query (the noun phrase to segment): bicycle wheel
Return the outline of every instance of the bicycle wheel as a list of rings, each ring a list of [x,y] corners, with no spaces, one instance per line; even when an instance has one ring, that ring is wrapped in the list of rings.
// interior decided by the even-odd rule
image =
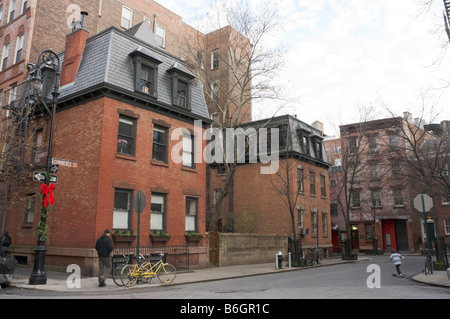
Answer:
[[[176,269],[173,265],[169,264],[163,264],[162,266],[157,273],[157,276],[161,283],[165,283],[167,284],[172,282],[175,280],[177,273]]]
[[[112,272],[112,277],[115,284],[119,286],[123,286],[122,280],[121,277],[121,273],[122,267],[115,267]]]
[[[426,260],[425,263],[424,270],[424,274],[426,275],[430,274],[430,264],[428,260]]]
[[[135,285],[139,277],[139,273],[138,268],[134,265],[127,265],[122,268],[121,273],[121,280],[123,285],[127,287],[131,287]]]

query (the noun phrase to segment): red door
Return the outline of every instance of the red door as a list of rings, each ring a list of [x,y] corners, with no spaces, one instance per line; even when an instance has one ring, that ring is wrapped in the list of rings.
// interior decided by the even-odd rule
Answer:
[[[383,247],[383,251],[387,252],[388,254],[393,249],[397,249],[396,243],[395,226],[394,220],[383,220],[382,223],[382,231]]]

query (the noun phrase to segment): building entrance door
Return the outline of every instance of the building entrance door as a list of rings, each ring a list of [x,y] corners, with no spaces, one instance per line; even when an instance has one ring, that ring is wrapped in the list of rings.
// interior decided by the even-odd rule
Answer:
[[[409,251],[408,238],[407,228],[406,224],[406,220],[395,220],[395,228],[396,240],[397,250],[400,251]]]
[[[384,241],[383,242],[383,251],[387,252],[388,254],[393,249],[397,249],[396,238],[395,228],[395,224],[393,219],[388,219],[390,220],[382,220],[382,237]]]
[[[219,233],[215,232],[210,232],[209,235],[209,266],[219,267],[219,250],[220,246]]]

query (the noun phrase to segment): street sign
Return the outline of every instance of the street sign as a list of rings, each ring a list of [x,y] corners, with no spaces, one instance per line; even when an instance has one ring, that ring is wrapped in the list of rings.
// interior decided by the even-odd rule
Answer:
[[[53,173],[57,173],[58,171],[59,165],[57,164],[55,164],[50,167],[50,172]]]
[[[423,213],[424,212],[428,212],[433,206],[433,201],[431,197],[429,195],[425,194],[420,194],[415,197],[413,202],[414,204],[414,208]]]
[[[133,206],[138,214],[140,214],[144,209],[146,205],[146,196],[144,192],[142,191],[138,191],[133,200]]]
[[[433,206],[433,201],[431,197],[429,195],[425,194],[419,194],[413,199],[414,206],[417,210],[423,213],[423,221],[424,225],[423,225],[425,233],[427,245],[427,249],[431,249],[431,243],[430,238],[428,233],[427,218],[426,214]]]
[[[74,168],[78,167],[78,163],[77,161],[69,160],[64,159],[52,158],[52,164],[56,164],[62,166]]]
[[[38,172],[37,171],[33,172],[33,181],[41,182],[45,182],[45,176],[42,172]],[[50,175],[50,182],[57,183],[57,176],[55,175]]]
[[[133,201],[133,205],[138,215],[137,226],[137,248],[136,246],[137,251],[136,255],[138,259],[140,255],[139,253],[140,237],[140,216],[146,205],[146,196],[144,192],[142,191],[138,191],[136,195],[134,196]]]

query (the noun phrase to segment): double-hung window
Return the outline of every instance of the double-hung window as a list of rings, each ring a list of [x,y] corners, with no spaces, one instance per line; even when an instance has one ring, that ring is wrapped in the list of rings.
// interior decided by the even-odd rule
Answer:
[[[166,163],[167,163],[168,145],[168,129],[165,127],[155,125],[153,131],[153,140],[152,155],[152,159]]]
[[[325,198],[326,196],[326,180],[325,175],[321,174],[320,175],[320,181],[321,193],[321,197]]]
[[[6,43],[3,47],[2,58],[2,70],[6,69],[8,63],[9,51],[10,47],[10,43]]]
[[[113,229],[130,229],[131,221],[131,207],[132,191],[124,189],[115,189],[114,198],[114,204],[113,225]]]
[[[12,22],[10,21],[14,20],[15,12],[16,0],[10,0],[9,5],[8,14],[8,18],[7,23]]]
[[[131,156],[135,156],[135,148],[136,126],[136,119],[122,115],[120,115],[119,120],[119,126],[117,144],[117,153]]]
[[[310,176],[310,191],[311,195],[316,195],[315,182],[315,173],[314,171],[311,171],[309,172]]]
[[[26,196],[25,208],[24,219],[24,224],[28,225],[32,225],[34,222],[34,216],[35,200],[36,196],[35,194],[31,194]]]
[[[185,227],[185,231],[197,231],[197,226],[198,206],[198,198],[186,197],[186,210]]]
[[[360,192],[361,191],[354,191],[351,193],[352,201],[352,207],[357,208],[361,207]]]
[[[156,26],[156,35],[155,33],[156,40],[158,44],[161,48],[165,48],[166,30],[166,29],[158,24]]]
[[[158,67],[162,62],[157,58],[155,54],[146,49],[141,47],[130,54],[132,58],[135,71],[135,91],[144,93],[152,97],[157,98]]]
[[[22,53],[24,41],[24,35],[22,34],[17,37],[16,44],[15,56],[14,63],[18,63],[22,58]]]
[[[220,53],[219,49],[216,49],[211,52],[211,69],[213,70],[218,68],[219,67],[220,57]]]
[[[165,229],[166,204],[166,194],[158,193],[151,193],[151,210],[150,229],[153,231],[161,231]]]
[[[172,104],[181,107],[189,109],[191,108],[190,104],[191,104],[190,98],[191,92],[191,81],[196,77],[192,74],[183,66],[177,63],[171,68],[167,71],[170,75],[172,94]]]
[[[124,6],[122,8],[121,27],[128,29],[131,27],[132,23],[132,15],[133,11],[131,9]]]
[[[189,133],[185,133],[184,135],[183,133],[183,146],[182,161],[182,165],[186,167],[194,168],[195,167],[194,158],[194,136]]]
[[[379,191],[372,191],[371,193],[372,203],[373,207],[380,207],[382,206],[381,197],[381,192]]]
[[[297,180],[298,192],[300,193],[304,193],[304,171],[302,167],[297,167],[297,176],[298,182]]]

